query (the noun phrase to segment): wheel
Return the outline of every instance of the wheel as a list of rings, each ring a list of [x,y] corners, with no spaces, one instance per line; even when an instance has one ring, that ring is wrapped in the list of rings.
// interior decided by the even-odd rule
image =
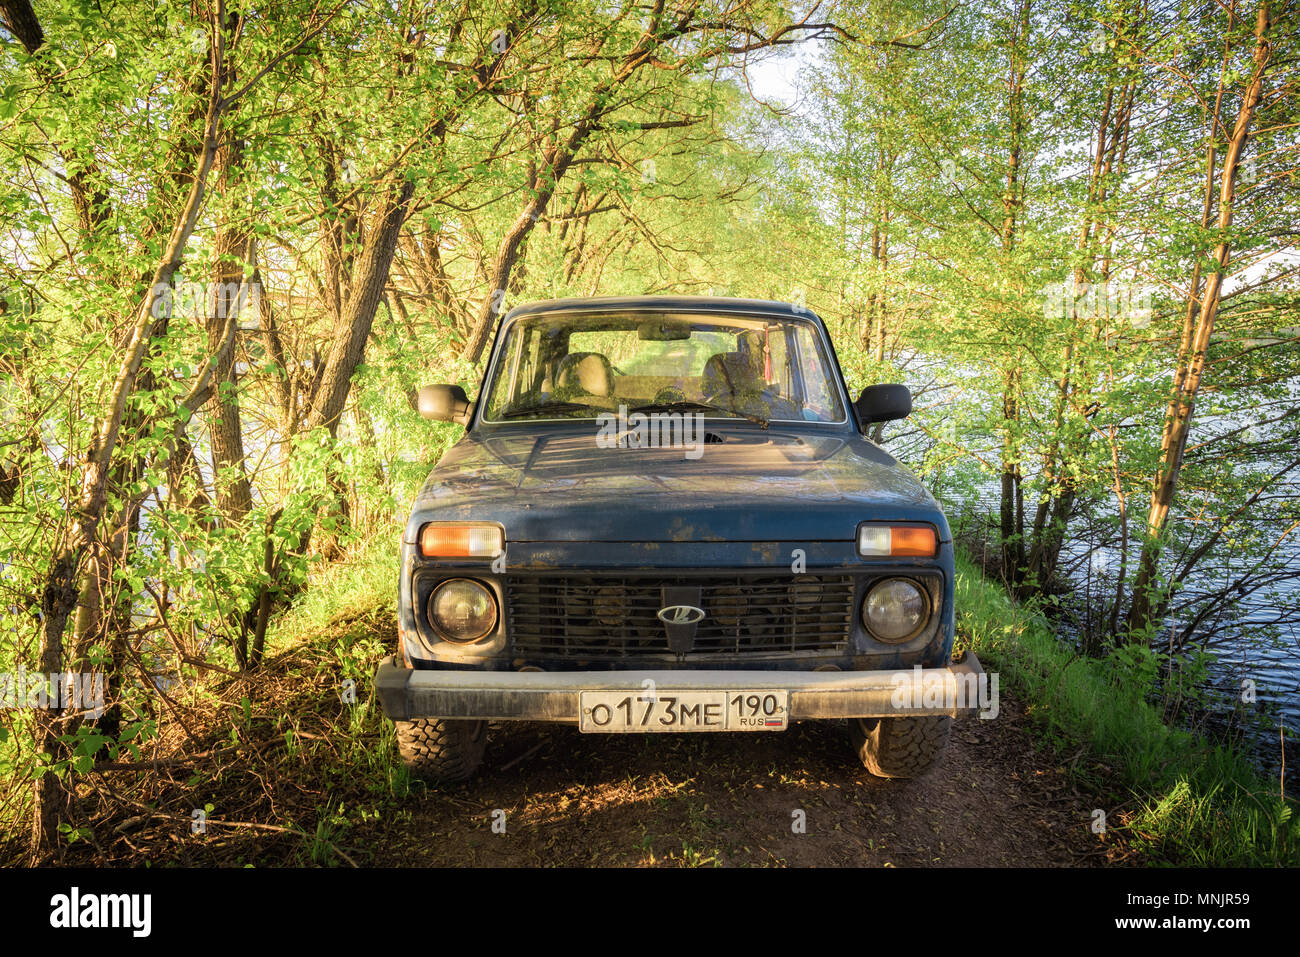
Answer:
[[[937,763],[949,740],[952,718],[945,715],[890,718],[850,719],[850,734],[853,747],[864,766],[873,775],[891,778],[913,778],[925,774]]]
[[[398,749],[404,763],[417,778],[433,783],[448,783],[466,780],[476,772],[482,763],[487,739],[487,721],[423,718],[395,722]]]

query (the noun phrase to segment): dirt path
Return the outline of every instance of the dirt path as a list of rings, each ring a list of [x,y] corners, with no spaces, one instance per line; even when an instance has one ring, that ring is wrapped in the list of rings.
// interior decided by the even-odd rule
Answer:
[[[808,722],[774,734],[584,735],[569,726],[505,723],[491,729],[486,768],[470,783],[394,796],[388,785],[394,754],[379,752],[384,718],[370,711],[358,727],[332,685],[331,670],[314,657],[290,654],[232,685],[196,740],[179,735],[131,769],[89,777],[75,809],[89,836],[64,846],[56,862],[72,865],[274,866],[278,864],[497,866],[789,865],[794,866],[1082,866],[1143,862],[1114,828],[1103,839],[1090,832],[1093,808],[1104,808],[1112,824],[1123,824],[1123,811],[1092,788],[1124,793],[1079,749],[1062,758],[1045,746],[1012,694],[1002,688],[996,720],[960,719],[939,767],[918,781],[889,781],[868,775],[851,752],[844,723]],[[339,625],[337,642],[347,648],[366,635],[391,635],[391,613],[379,611]],[[17,835],[0,836],[0,861],[26,859]],[[206,809],[210,825],[200,834],[193,828],[194,809]],[[1062,765],[1078,761],[1079,775]]]
[[[951,743],[938,770],[916,781],[888,781],[872,777],[853,761],[844,726],[821,722],[800,724],[781,734],[596,736],[567,727],[509,724],[492,728],[487,768],[477,779],[457,788],[419,793],[397,817],[347,834],[348,850],[380,865],[552,866],[556,865],[1037,866],[1100,864],[1130,857],[1123,847],[1101,841],[1088,827],[1097,799],[1078,792],[1063,768],[1038,747],[1017,704],[1003,694],[998,719],[956,721]],[[794,831],[801,810],[805,833]]]

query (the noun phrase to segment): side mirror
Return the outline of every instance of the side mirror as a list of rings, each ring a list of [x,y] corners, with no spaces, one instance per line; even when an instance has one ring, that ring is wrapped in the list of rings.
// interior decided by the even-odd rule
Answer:
[[[910,390],[906,386],[899,384],[882,384],[865,387],[855,405],[863,425],[905,418],[912,412],[912,403]]]
[[[424,417],[429,420],[454,422],[467,426],[470,416],[470,404],[464,389],[458,385],[437,384],[424,386],[418,391],[417,402],[418,411]]]

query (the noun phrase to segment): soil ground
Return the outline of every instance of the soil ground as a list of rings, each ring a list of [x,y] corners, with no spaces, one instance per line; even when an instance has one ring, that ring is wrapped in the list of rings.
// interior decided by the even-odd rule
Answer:
[[[341,866],[1084,866],[1145,863],[1125,838],[1122,788],[1080,748],[1060,755],[1004,686],[996,719],[958,719],[940,765],[919,780],[886,780],[869,775],[851,751],[845,722],[805,722],[778,733],[659,735],[584,735],[571,726],[507,723],[491,726],[486,763],[478,777],[457,786],[431,788],[394,781],[395,757],[383,717],[340,703],[335,666],[300,647],[229,683],[202,714],[192,712],[135,760],[86,774],[68,812],[79,833],[50,862],[93,866],[270,866],[294,864]],[[395,630],[390,610],[378,609],[337,623],[329,637],[366,667]],[[0,834],[0,862],[26,862],[25,844],[17,830]],[[1105,809],[1112,829],[1100,836],[1090,828],[1095,808]],[[207,828],[194,826],[201,808]]]
[[[958,720],[941,765],[925,777],[911,781],[877,779],[855,763],[843,724],[803,722],[780,734],[587,736],[570,727],[512,724],[491,728],[487,769],[480,777],[453,790],[417,795],[400,815],[348,834],[349,855],[381,865],[545,866],[549,865],[1032,866],[1087,866],[1128,858],[1124,846],[1102,842],[1089,828],[1098,799],[1079,793],[1067,772],[1038,748],[1019,708],[1004,695],[998,718]]]

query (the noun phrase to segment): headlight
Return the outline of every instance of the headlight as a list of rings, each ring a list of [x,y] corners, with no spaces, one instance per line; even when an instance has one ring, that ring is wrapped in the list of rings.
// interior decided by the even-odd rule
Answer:
[[[446,640],[457,642],[471,642],[481,639],[495,629],[498,617],[497,605],[492,592],[480,583],[467,579],[453,579],[442,583],[435,588],[428,601],[428,619],[435,631]]]
[[[900,643],[914,637],[928,622],[930,615],[930,603],[928,594],[916,583],[906,579],[892,578],[879,582],[870,589],[862,606],[862,622],[872,636],[883,642]]]

